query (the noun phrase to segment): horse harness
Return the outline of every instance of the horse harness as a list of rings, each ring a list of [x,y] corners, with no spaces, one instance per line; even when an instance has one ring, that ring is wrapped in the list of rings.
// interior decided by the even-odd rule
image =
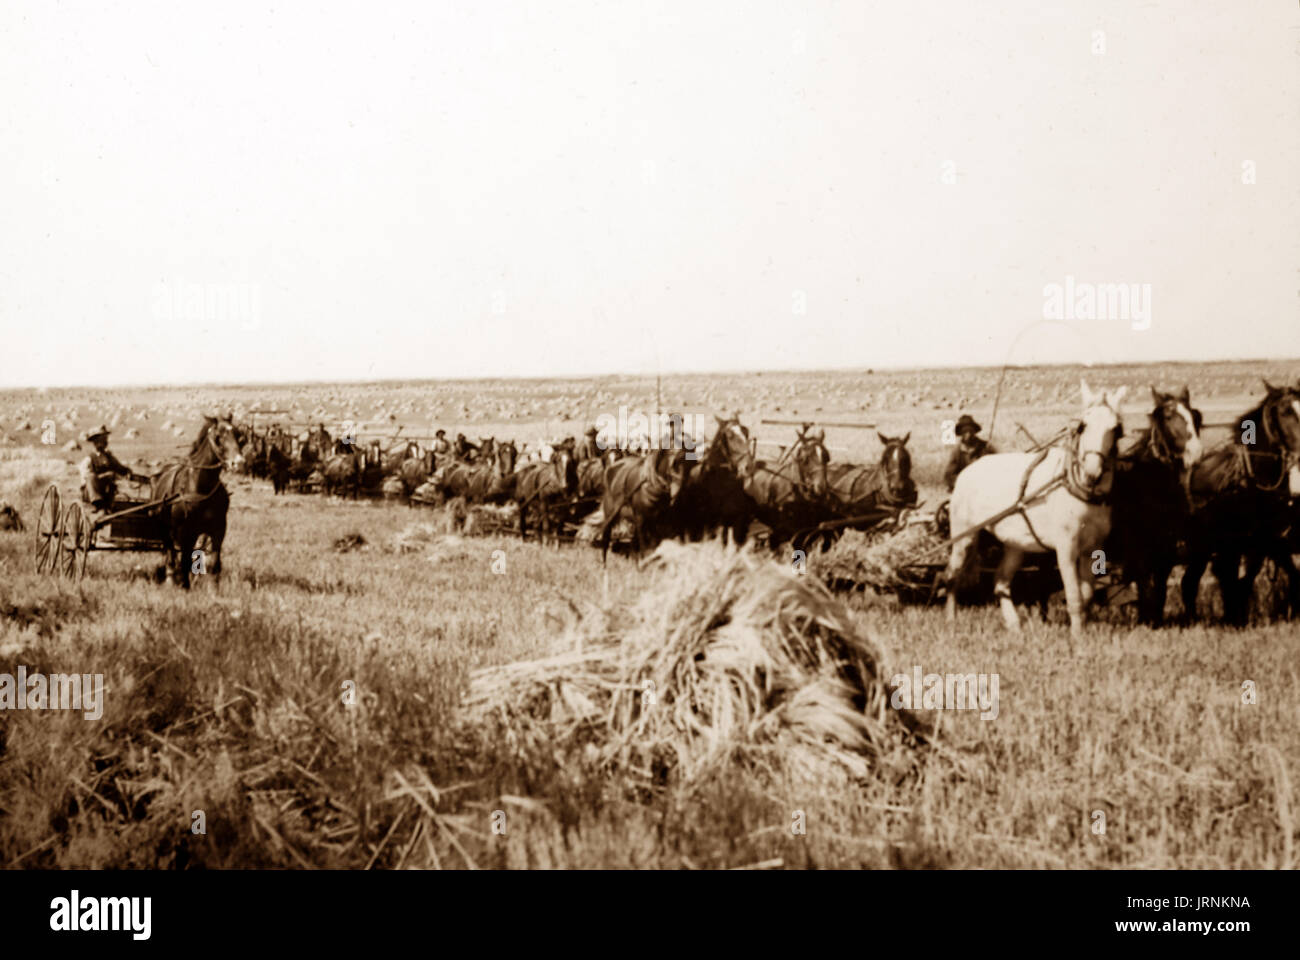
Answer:
[[[1063,485],[1074,498],[1091,505],[1102,505],[1108,502],[1114,478],[1115,447],[1107,456],[1102,475],[1094,486],[1088,487],[1081,478],[1082,462],[1078,452],[1078,443],[1083,431],[1084,424],[1080,422],[1069,431],[1065,449],[1065,461],[1061,470],[1049,481],[1035,491],[1029,501],[1035,501],[1058,487]],[[1056,446],[1050,445],[1039,451],[1023,473],[1017,499],[1017,507],[1014,512],[1020,515],[1034,540],[1044,552],[1051,552],[1051,548],[1041,540],[1027,512],[1026,493],[1030,477]],[[1122,426],[1116,425],[1116,441],[1122,434]],[[1110,483],[1104,482],[1109,475]]]

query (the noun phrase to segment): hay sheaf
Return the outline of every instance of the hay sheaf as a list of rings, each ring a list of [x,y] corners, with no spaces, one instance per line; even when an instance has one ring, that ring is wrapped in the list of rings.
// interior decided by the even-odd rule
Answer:
[[[465,722],[518,752],[535,749],[570,763],[572,758],[624,774],[642,788],[672,777],[690,784],[738,765],[777,774],[819,778],[834,773],[865,779],[886,756],[892,770],[901,751],[908,766],[924,737],[916,718],[890,707],[881,648],[854,624],[846,608],[817,583],[751,551],[727,551],[713,544],[686,546],[667,542],[660,547],[634,596],[583,617],[568,631],[570,653],[476,671],[463,704]]]
[[[932,524],[912,522],[892,531],[864,533],[848,530],[823,554],[814,560],[817,573],[825,579],[852,581],[859,584],[867,584],[882,590],[892,590],[915,586],[915,576],[909,577],[905,565],[917,563],[945,563],[948,553],[946,542],[936,531]]]
[[[583,518],[576,531],[575,538],[578,542],[583,542],[593,544],[597,543],[604,520],[603,508],[598,508]],[[634,530],[630,521],[624,518],[620,518],[616,521],[611,530],[611,542],[630,542],[633,538]]]

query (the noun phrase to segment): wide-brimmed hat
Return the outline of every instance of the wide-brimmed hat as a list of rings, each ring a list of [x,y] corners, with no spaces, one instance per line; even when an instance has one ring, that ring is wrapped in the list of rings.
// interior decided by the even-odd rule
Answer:
[[[958,420],[955,427],[955,432],[959,435],[966,431],[978,433],[982,430],[982,426],[968,414],[963,414]]]
[[[106,424],[102,424],[97,427],[91,429],[86,435],[87,441],[92,440],[97,437],[102,436],[106,438],[111,432]]]
[[[599,432],[598,428],[594,426],[587,428],[585,435],[588,436],[597,436]]]
[[[440,437],[445,436],[445,430],[440,429],[435,432],[435,436]]]

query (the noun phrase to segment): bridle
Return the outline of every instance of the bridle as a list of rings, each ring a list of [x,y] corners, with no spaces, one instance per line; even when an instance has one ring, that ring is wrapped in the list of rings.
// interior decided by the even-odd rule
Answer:
[[[1066,444],[1066,464],[1064,478],[1067,490],[1080,501],[1096,505],[1105,503],[1108,499],[1113,485],[1115,464],[1117,457],[1118,442],[1123,435],[1123,427],[1117,413],[1115,425],[1108,430],[1114,434],[1109,452],[1105,453],[1095,450],[1080,453],[1079,444],[1087,427],[1086,421],[1080,420],[1070,432]],[[1086,458],[1094,455],[1102,460],[1102,468],[1095,482],[1089,483],[1083,472]]]
[[[1248,444],[1236,442],[1244,473],[1258,489],[1269,493],[1277,491],[1287,480],[1289,471],[1300,463],[1300,451],[1292,448],[1278,421],[1281,415],[1277,409],[1286,399],[1298,395],[1290,391],[1285,391],[1277,397],[1266,399],[1261,408],[1261,419],[1265,437],[1270,447],[1277,448],[1264,450],[1248,449]],[[1265,484],[1257,476],[1252,461],[1255,456],[1279,460],[1278,478],[1273,484]]]
[[[234,469],[231,463],[225,459],[221,449],[213,435],[213,431],[210,427],[205,433],[206,451],[202,450],[193,451],[186,455],[185,460],[187,466],[197,471],[206,471],[228,469]],[[196,462],[195,458],[206,452],[210,452],[216,460],[216,464],[203,464]]]
[[[755,463],[751,475],[761,472],[768,473],[787,481],[807,500],[816,496],[806,478],[806,457],[797,452],[803,447],[810,446],[818,453],[818,465],[822,471],[823,487],[828,489],[829,485],[825,475],[826,451],[822,441],[812,437],[800,436],[778,461],[775,468],[763,464]],[[798,479],[787,476],[785,472],[792,463],[798,469]]]
[[[743,479],[752,475],[755,469],[755,462],[750,452],[749,439],[741,424],[733,419],[722,423],[708,447],[702,467],[714,468],[724,465],[737,475]],[[737,457],[729,438],[734,435],[741,441],[742,453]]]

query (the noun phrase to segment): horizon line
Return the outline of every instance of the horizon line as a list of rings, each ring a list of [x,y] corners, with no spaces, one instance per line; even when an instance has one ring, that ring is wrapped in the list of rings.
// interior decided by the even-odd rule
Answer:
[[[461,383],[500,381],[522,382],[558,380],[598,380],[614,378],[636,379],[730,375],[764,375],[838,373],[860,371],[872,376],[877,371],[899,373],[962,369],[985,370],[1027,370],[1077,367],[1081,368],[1171,366],[1196,366],[1210,364],[1300,363],[1300,357],[1236,357],[1201,360],[1183,359],[1137,360],[1096,363],[1084,361],[1029,363],[938,363],[927,365],[893,364],[774,368],[746,368],[649,372],[616,371],[605,373],[561,373],[545,375],[502,374],[461,377],[441,375],[371,378],[349,378],[286,380],[144,382],[123,382],[100,384],[77,383],[0,387],[0,394],[30,391],[139,389],[148,390],[249,387],[301,387],[343,384],[354,385],[375,385],[436,382]]]

